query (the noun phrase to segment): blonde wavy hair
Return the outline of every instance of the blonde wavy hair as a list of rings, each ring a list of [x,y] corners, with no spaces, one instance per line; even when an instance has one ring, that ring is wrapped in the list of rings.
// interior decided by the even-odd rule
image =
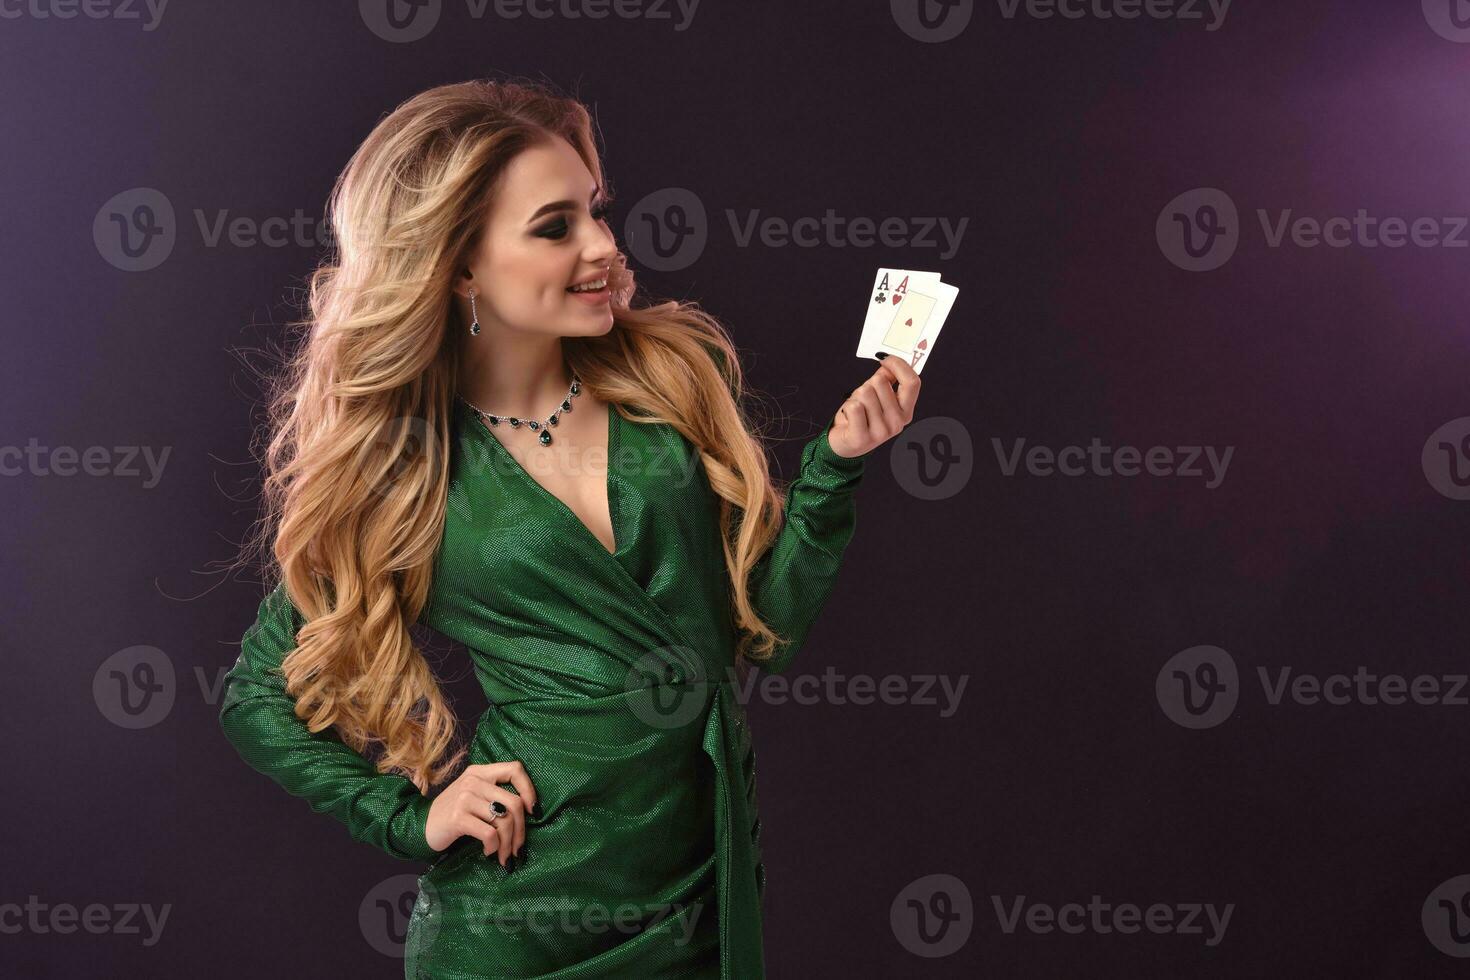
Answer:
[[[281,371],[267,380],[265,449],[264,514],[255,543],[269,580],[278,576],[305,621],[281,667],[298,715],[314,733],[333,725],[344,742],[360,752],[379,744],[378,770],[406,775],[425,793],[459,766],[464,748],[443,759],[456,742],[456,719],[410,632],[427,602],[434,560],[445,526],[449,454],[425,451],[424,444],[449,445],[461,338],[468,331],[450,297],[456,271],[468,263],[501,174],[517,153],[551,138],[565,138],[605,187],[588,109],[538,82],[478,80],[432,88],[401,104],[371,131],[335,183],[328,207],[333,246],[309,279],[309,315],[290,324],[300,334]],[[621,251],[612,272],[614,327],[604,336],[562,338],[564,355],[587,389],[634,423],[668,423],[695,446],[720,505],[720,521],[740,658],[760,662],[786,641],[761,620],[751,602],[747,578],[778,533],[784,504],[768,470],[765,449],[744,409],[747,393],[735,347],[721,323],[692,303],[633,304],[636,286]]]

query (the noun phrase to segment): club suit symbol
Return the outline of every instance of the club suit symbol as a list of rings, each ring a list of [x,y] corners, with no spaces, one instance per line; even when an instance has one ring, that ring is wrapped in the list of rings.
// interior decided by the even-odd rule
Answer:
[[[1230,718],[1239,699],[1239,679],[1236,664],[1229,653],[1215,646],[1201,645],[1184,650],[1171,657],[1160,670],[1156,678],[1156,696],[1161,708],[1170,719],[1182,727],[1200,729],[1215,727]]]
[[[162,264],[172,252],[177,234],[174,208],[168,198],[161,192],[153,188],[137,187],[118,193],[102,205],[95,216],[93,226],[94,245],[105,261],[119,269],[132,272],[148,271]]]
[[[890,909],[890,924],[896,939],[911,953],[926,958],[937,958],[953,954],[967,942],[974,923],[973,903],[968,888],[962,880],[950,874],[931,874],[918,879],[903,888],[892,902]]]
[[[1421,909],[1421,924],[1426,936],[1435,947],[1447,955],[1458,958],[1470,958],[1470,874],[1452,877],[1434,888],[1426,898]]]
[[[699,197],[690,189],[675,187],[661,189],[644,196],[631,208],[624,226],[624,238],[631,253],[643,266],[659,271],[677,271],[692,265],[702,254],[708,239],[708,224],[705,207]]]
[[[1240,238],[1238,211],[1228,194],[1216,188],[1197,188],[1175,197],[1160,212],[1156,221],[1156,237],[1161,251],[1175,266],[1190,271],[1210,271],[1224,265],[1234,254]]]
[[[1430,435],[1421,450],[1421,467],[1428,482],[1440,494],[1454,500],[1470,500],[1470,415],[1446,422]]]

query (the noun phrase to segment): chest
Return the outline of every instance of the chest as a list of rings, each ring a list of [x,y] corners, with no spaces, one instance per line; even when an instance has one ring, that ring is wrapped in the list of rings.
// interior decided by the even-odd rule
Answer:
[[[684,636],[725,636],[729,602],[719,525],[720,503],[709,486],[697,452],[670,424],[633,422],[610,413],[610,451],[568,455],[553,471],[537,469],[534,452],[512,456],[507,447],[515,433],[500,441],[470,413],[455,437],[445,522],[425,624],[479,651],[494,651],[498,658],[529,657],[536,644],[606,645],[607,650],[647,650],[673,641],[666,623],[676,621]],[[559,664],[567,654],[559,646],[543,654]],[[725,656],[717,643],[708,649],[711,657]],[[574,655],[563,666],[588,666]],[[592,491],[603,480],[601,499]]]
[[[556,441],[550,446],[542,446],[533,439],[518,445],[504,446],[527,476],[570,512],[609,553],[615,553],[617,546],[611,511],[609,480],[609,460],[606,446],[571,445],[566,441]]]

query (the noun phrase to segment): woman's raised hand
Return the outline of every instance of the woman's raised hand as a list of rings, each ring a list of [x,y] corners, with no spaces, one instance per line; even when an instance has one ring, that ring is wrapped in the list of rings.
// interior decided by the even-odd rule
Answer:
[[[877,370],[841,404],[828,433],[829,446],[840,456],[855,457],[866,453],[901,432],[912,420],[915,406],[920,390],[920,377],[902,357],[890,356],[882,359]]]
[[[462,836],[471,836],[483,842],[485,856],[495,855],[502,865],[513,868],[507,861],[521,856],[525,838],[526,812],[537,808],[535,789],[519,760],[470,766],[437,796],[431,805],[426,824],[425,835],[429,848],[442,852]],[[492,805],[499,802],[506,811],[497,817]],[[501,787],[506,782],[515,788],[515,793]]]

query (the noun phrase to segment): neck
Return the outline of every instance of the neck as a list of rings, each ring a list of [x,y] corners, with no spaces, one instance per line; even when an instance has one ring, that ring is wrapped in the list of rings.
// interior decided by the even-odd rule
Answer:
[[[560,337],[542,336],[511,339],[502,337],[492,344],[488,336],[483,334],[466,341],[458,381],[458,392],[461,397],[484,411],[497,415],[542,420],[558,408],[572,381],[572,374],[564,361]]]

